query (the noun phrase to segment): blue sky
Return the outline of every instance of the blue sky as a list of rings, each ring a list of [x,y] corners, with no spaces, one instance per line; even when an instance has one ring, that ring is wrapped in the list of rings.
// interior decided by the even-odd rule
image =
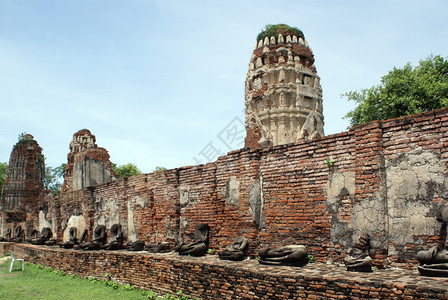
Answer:
[[[249,61],[257,35],[266,24],[285,23],[302,29],[315,57],[315,64],[323,87],[325,126],[326,135],[345,131],[349,123],[341,118],[354,106],[339,96],[343,93],[378,84],[381,77],[395,66],[400,67],[409,62],[414,65],[431,54],[448,57],[448,1],[300,1],[243,1],[153,1],[133,0],[121,1],[105,0],[73,1],[0,0],[0,161],[7,162],[19,133],[32,133],[43,149],[48,166],[57,166],[66,161],[72,134],[86,127],[96,136],[98,146],[108,149],[112,162],[119,164],[134,163],[144,172],[150,172],[157,166],[173,168],[205,162],[212,154],[204,155],[207,146],[212,145],[222,153],[239,148],[236,144],[223,143],[221,132],[244,119],[244,83]]]

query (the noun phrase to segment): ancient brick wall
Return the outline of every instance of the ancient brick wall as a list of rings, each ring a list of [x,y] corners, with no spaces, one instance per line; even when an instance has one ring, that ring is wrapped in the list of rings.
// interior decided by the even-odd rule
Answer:
[[[114,223],[120,223],[128,239],[155,242],[169,241],[172,245],[181,237],[185,240],[192,239],[196,223],[204,222],[210,224],[210,247],[219,250],[230,244],[236,236],[245,235],[250,241],[250,251],[253,256],[260,247],[272,245],[305,244],[318,261],[340,262],[346,251],[357,239],[359,233],[365,231],[371,236],[371,254],[376,265],[380,267],[397,264],[409,267],[415,264],[415,252],[443,242],[444,232],[435,218],[440,208],[448,199],[447,155],[448,135],[448,109],[384,121],[376,121],[357,126],[346,132],[314,140],[256,150],[244,149],[234,151],[212,163],[139,175],[74,192],[64,193],[49,203],[48,218],[60,238],[67,237],[70,218],[83,222],[90,233],[97,224],[104,224],[109,228]]]
[[[176,174],[177,170],[153,173],[134,176],[128,179],[126,188],[127,192],[128,204],[133,212],[134,218],[133,222],[135,227],[136,239],[148,242],[157,242],[168,241],[174,246],[176,234],[179,230],[179,197],[177,187],[177,178]],[[132,222],[129,218],[127,222]],[[128,213],[128,217],[132,216]]]
[[[383,133],[382,140],[384,160],[385,189],[387,204],[387,226],[389,230],[388,249],[388,255],[392,261],[409,265],[414,257],[413,254],[421,250],[426,250],[430,247],[437,245],[443,246],[446,234],[445,228],[436,219],[441,207],[446,204],[448,197],[448,182],[447,178],[448,156],[447,152],[448,140],[448,115],[446,110],[440,110],[410,117],[381,122]]]
[[[308,246],[311,253],[319,258],[327,256],[331,251],[333,255],[340,252],[340,247],[336,248],[330,237],[333,217],[340,222],[347,222],[337,215],[345,212],[340,210],[332,210],[327,207],[327,196],[326,185],[336,165],[340,172],[344,172],[347,164],[353,165],[353,158],[350,152],[353,141],[344,136],[318,140],[308,143],[304,142],[286,147],[278,147],[273,151],[264,151],[261,166],[261,172],[263,179],[264,211],[266,224],[260,233],[260,241],[263,247],[273,243],[278,244],[304,244]],[[324,160],[330,158],[335,161],[330,170]],[[345,209],[350,210],[349,205]]]
[[[5,242],[0,242],[0,255],[7,255],[11,254],[9,252],[10,250],[14,250],[15,243]]]
[[[418,275],[416,271],[394,269],[380,270],[370,273],[347,272],[344,267],[319,263],[309,264],[303,267],[272,266],[260,265],[255,259],[239,262],[221,261],[214,254],[203,257],[180,256],[174,253],[156,254],[122,251],[90,251],[68,250],[51,247],[15,244],[14,251],[16,256],[34,264],[40,264],[84,277],[95,277],[101,280],[109,279],[123,284],[127,283],[141,289],[151,289],[161,294],[169,293],[174,294],[179,291],[191,297],[198,297],[202,299],[364,299],[446,299],[448,292],[445,278],[424,278]],[[105,278],[107,272],[111,277]]]
[[[216,164],[216,203],[219,208],[216,222],[217,234],[216,240],[217,248],[232,244],[235,237],[243,235],[253,242],[250,245],[250,250],[254,251],[258,246],[258,237],[259,229],[263,226],[264,218],[262,214],[261,197],[260,170],[260,160],[261,156],[259,152],[251,152],[248,148],[236,151],[232,151],[229,155],[219,158]]]

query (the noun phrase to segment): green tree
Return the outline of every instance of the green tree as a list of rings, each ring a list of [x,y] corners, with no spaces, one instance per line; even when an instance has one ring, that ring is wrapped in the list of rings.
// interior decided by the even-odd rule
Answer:
[[[352,126],[375,120],[383,120],[448,107],[448,60],[438,55],[420,61],[418,66],[412,67],[410,63],[406,64],[403,68],[395,68],[386,75],[381,78],[381,84],[361,91],[351,91],[342,95],[351,101],[355,101],[357,105],[355,109],[346,114],[345,118],[349,119],[351,127]]]
[[[122,178],[126,178],[137,174],[141,174],[141,172],[136,165],[135,165],[131,163],[128,163],[123,165],[117,166],[116,164],[112,164],[112,167],[116,175],[117,175]]]
[[[52,191],[53,195],[55,195],[59,194],[63,181],[64,175],[65,177],[65,172],[66,164],[64,163],[59,166],[54,168],[50,166],[46,166],[45,170],[45,174],[44,185],[45,189],[50,190]]]
[[[163,171],[168,170],[164,167],[158,166],[152,171],[155,172]]]
[[[2,190],[2,188],[5,183],[6,178],[8,169],[8,165],[5,161],[5,163],[1,163],[0,161],[0,194]]]

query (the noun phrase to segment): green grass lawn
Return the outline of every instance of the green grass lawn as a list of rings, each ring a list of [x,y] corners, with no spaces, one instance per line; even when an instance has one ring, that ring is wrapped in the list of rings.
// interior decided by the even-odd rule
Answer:
[[[135,289],[129,285],[119,286],[116,282],[110,281],[99,281],[93,278],[89,279],[83,279],[70,275],[65,276],[64,272],[26,263],[25,266],[25,271],[21,272],[20,263],[15,263],[12,273],[9,273],[10,260],[9,259],[0,265],[0,299],[72,299],[76,300],[83,299],[162,299],[172,300],[176,299],[185,300],[189,298],[180,294],[176,296],[168,295],[162,297],[151,291],[143,291]]]

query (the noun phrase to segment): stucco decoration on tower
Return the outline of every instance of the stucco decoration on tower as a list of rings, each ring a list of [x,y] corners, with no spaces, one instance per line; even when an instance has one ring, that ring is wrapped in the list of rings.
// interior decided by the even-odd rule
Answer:
[[[246,117],[245,121],[246,131],[245,146],[252,148],[262,148],[295,142],[301,139],[309,140],[323,136],[322,91],[320,79],[317,75],[312,51],[300,30],[284,25],[268,25],[263,33],[267,33],[268,29],[279,28],[269,37],[269,33],[259,37],[251,58],[246,79],[245,92],[245,101]]]

